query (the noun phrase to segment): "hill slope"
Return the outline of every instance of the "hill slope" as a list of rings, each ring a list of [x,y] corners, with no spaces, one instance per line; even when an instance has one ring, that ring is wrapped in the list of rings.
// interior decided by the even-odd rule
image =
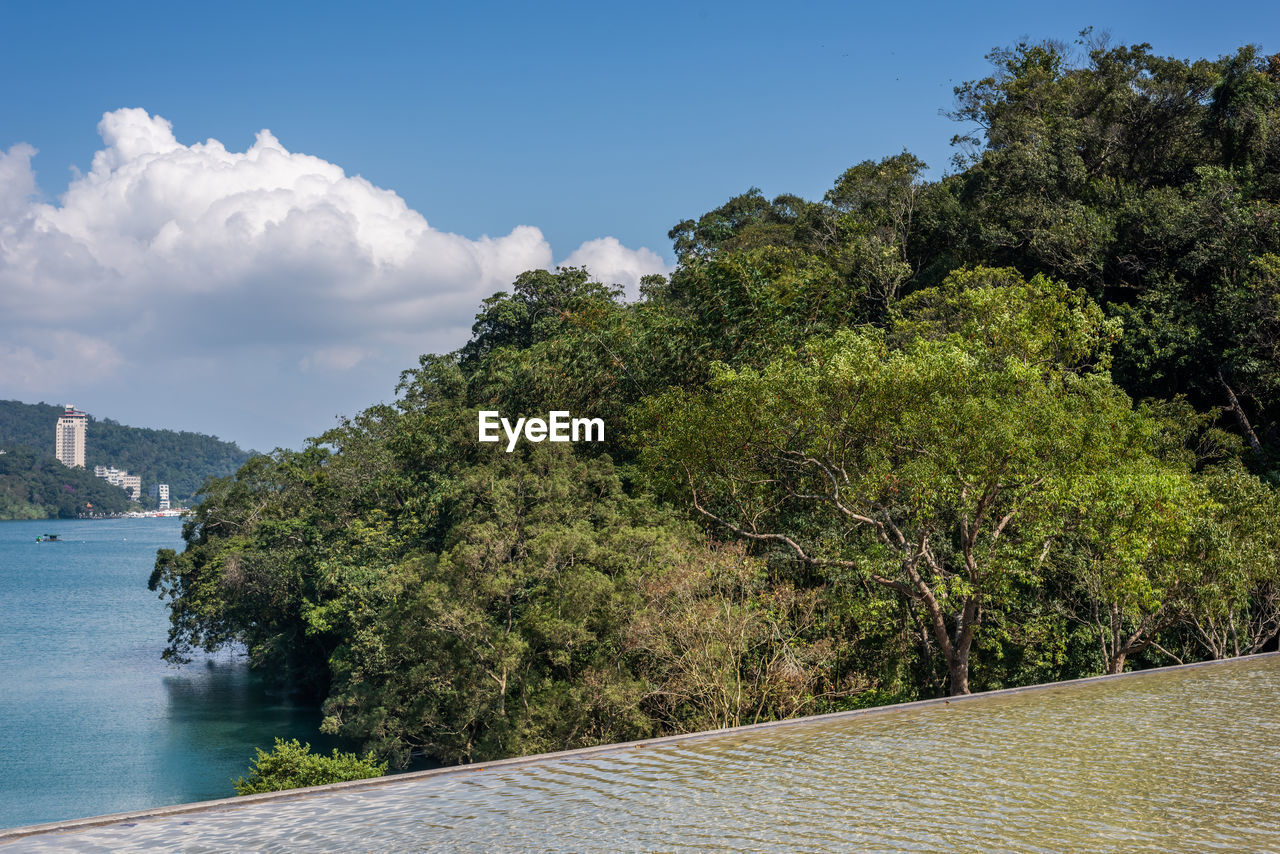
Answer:
[[[86,512],[119,513],[127,510],[130,503],[126,491],[93,475],[91,470],[65,467],[52,456],[38,454],[26,448],[12,447],[0,450],[0,519],[73,518]]]
[[[115,466],[141,476],[145,504],[149,487],[157,483],[168,483],[174,501],[189,501],[207,477],[231,475],[252,455],[233,444],[205,434],[125,426],[111,419],[97,419],[89,415],[86,437],[86,466],[90,473],[95,465]],[[56,422],[63,407],[43,403],[28,404],[17,401],[0,401],[0,447],[25,447],[42,456],[52,455]]]

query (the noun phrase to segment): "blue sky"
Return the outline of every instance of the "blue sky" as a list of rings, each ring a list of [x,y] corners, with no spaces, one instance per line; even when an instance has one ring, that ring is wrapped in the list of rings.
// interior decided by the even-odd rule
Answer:
[[[460,346],[478,301],[521,264],[595,261],[621,281],[672,260],[666,230],[752,186],[818,198],[849,165],[909,149],[942,173],[950,157],[952,86],[987,73],[986,52],[1027,39],[1071,39],[1085,26],[1180,57],[1218,56],[1249,42],[1280,51],[1273,4],[1239,2],[1217,18],[1201,3],[980,4],[724,3],[211,4],[0,3],[0,152],[11,152],[0,171],[0,214],[11,217],[6,247],[26,239],[24,253],[0,262],[0,382],[0,398],[73,402],[95,414],[135,424],[203,430],[255,447],[294,446],[369,403],[391,398],[397,374],[420,352]],[[248,152],[266,128],[294,171],[259,170],[232,198],[221,191],[206,164],[227,158],[188,148],[212,139],[233,154]],[[230,234],[206,240],[210,211],[242,212],[257,243],[242,253]],[[293,219],[287,241],[274,226],[292,209],[266,201],[276,182],[312,207]],[[318,196],[300,188],[326,163],[368,186],[330,174]],[[77,309],[65,320],[35,304],[46,297]],[[14,224],[29,214],[45,224],[22,237]],[[103,141],[98,124],[110,112],[115,146]],[[381,189],[398,195],[407,210],[387,208]],[[62,243],[46,241],[49,222],[66,233]],[[418,236],[402,247],[393,236],[407,229]],[[363,255],[347,266],[337,246]],[[94,153],[108,150],[95,174]]]

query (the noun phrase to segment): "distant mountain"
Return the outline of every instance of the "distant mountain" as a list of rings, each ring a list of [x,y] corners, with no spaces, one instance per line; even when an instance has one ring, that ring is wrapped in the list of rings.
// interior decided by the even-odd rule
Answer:
[[[93,475],[92,470],[66,467],[51,455],[42,455],[23,447],[0,447],[0,520],[13,519],[73,518],[85,513],[118,513],[129,509],[130,499],[123,489]]]
[[[208,477],[232,475],[252,454],[231,443],[206,434],[125,426],[111,419],[97,419],[90,413],[87,424],[85,462],[90,476],[96,465],[112,466],[142,477],[143,504],[154,506],[154,499],[149,498],[149,488],[156,483],[169,483],[171,500],[188,502]],[[64,408],[44,403],[30,404],[14,401],[0,401],[0,448],[25,447],[42,456],[53,457],[55,426]]]

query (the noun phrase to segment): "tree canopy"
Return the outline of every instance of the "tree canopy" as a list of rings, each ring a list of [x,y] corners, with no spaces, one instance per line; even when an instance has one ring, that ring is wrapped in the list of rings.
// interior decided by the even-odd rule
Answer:
[[[1280,63],[1251,47],[1212,61],[1157,58],[1146,45],[1111,46],[1084,35],[1078,51],[1047,41],[993,52],[993,75],[956,88],[957,156],[952,173],[935,177],[908,151],[848,167],[819,201],[751,190],[672,228],[675,272],[645,279],[638,302],[581,268],[529,271],[480,306],[470,340],[455,353],[426,355],[402,376],[397,401],[356,414],[298,451],[275,451],[208,485],[184,532],[185,550],[160,552],[150,584],[171,606],[170,659],[241,643],[263,673],[323,704],[325,730],[355,740],[396,765],[422,753],[444,762],[466,761],[1274,649],[1280,626],[1277,400],[1280,316]],[[563,409],[607,423],[604,442],[496,444],[478,442],[477,412],[495,410],[514,419]]]

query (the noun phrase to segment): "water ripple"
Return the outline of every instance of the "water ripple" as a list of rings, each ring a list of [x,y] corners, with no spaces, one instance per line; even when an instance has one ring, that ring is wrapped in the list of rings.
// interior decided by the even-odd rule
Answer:
[[[292,800],[152,819],[19,840],[5,851],[352,851],[934,851],[1051,852],[1077,850],[1126,852],[1280,850],[1280,816],[1269,804],[1280,791],[1280,708],[1280,658],[1264,658],[944,705],[723,735],[711,738],[389,783],[372,789],[323,793]]]

